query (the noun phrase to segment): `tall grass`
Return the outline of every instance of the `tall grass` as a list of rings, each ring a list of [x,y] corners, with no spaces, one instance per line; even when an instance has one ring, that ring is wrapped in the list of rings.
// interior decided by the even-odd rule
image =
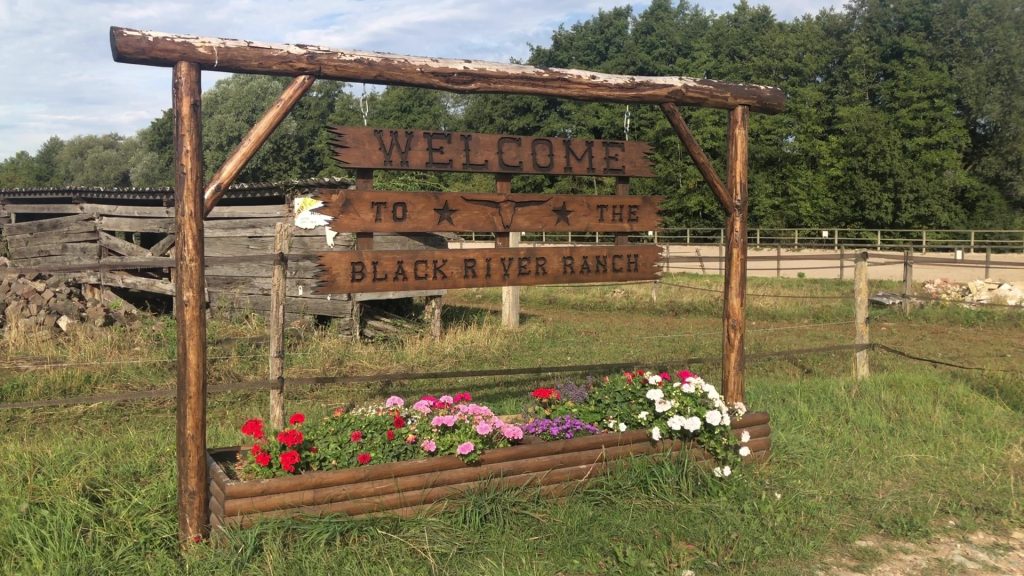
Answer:
[[[677,574],[689,569],[701,574],[813,574],[825,555],[846,549],[866,534],[918,539],[950,528],[1000,530],[1024,524],[1019,490],[1024,473],[1024,387],[1013,369],[1019,362],[1020,316],[1008,310],[974,323],[969,311],[937,309],[912,313],[877,312],[872,336],[929,356],[966,361],[1010,372],[957,371],[872,353],[874,377],[858,383],[849,379],[850,356],[833,354],[750,363],[747,379],[748,404],[773,416],[773,457],[765,465],[744,467],[739,477],[723,483],[682,459],[634,459],[561,500],[541,499],[534,490],[483,490],[434,515],[410,519],[345,517],[267,522],[250,529],[227,531],[224,543],[196,546],[181,557],[177,544],[173,402],[159,401],[0,413],[0,574],[161,574]],[[379,343],[354,343],[326,329],[303,326],[288,332],[289,375],[363,373],[663,359],[719,353],[721,314],[700,291],[659,287],[657,306],[650,310],[650,287],[594,287],[585,299],[574,289],[530,289],[524,294],[525,320],[520,331],[500,329],[493,291],[466,291],[449,300],[446,334],[439,342],[417,334]],[[174,325],[166,320],[150,320],[129,328],[83,332],[52,340],[23,335],[3,342],[1,400],[24,400],[137,387],[170,387],[173,371]],[[845,326],[813,326],[848,319],[853,308],[846,301],[777,299],[762,309],[752,306],[748,350],[765,351],[853,340]],[[531,386],[567,376],[377,383],[365,387],[296,389],[289,392],[289,408],[321,413],[340,403],[387,394],[469,389],[504,412],[518,412]],[[211,323],[211,382],[257,377],[265,368],[264,348],[258,341],[230,339],[264,333],[262,321],[245,318]],[[232,393],[210,397],[208,444],[234,445],[243,419],[266,412],[266,393]],[[848,284],[795,280],[752,284],[751,293],[838,295],[848,291]],[[76,365],[47,370],[18,367],[32,358]],[[714,279],[688,276],[681,283],[710,287]],[[988,343],[983,354],[950,343]],[[717,382],[714,363],[697,369]]]

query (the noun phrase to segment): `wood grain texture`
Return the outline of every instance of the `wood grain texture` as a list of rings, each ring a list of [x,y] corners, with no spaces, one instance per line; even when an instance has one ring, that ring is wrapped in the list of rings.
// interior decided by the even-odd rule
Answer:
[[[856,256],[854,275],[855,338],[855,345],[870,345],[869,326],[869,299],[868,268],[868,252],[862,252]],[[861,380],[870,377],[870,371],[867,348],[854,353],[854,372],[856,380]]]
[[[175,311],[177,324],[177,450],[179,539],[183,546],[208,537],[209,507],[206,459],[206,331],[202,210],[202,150],[200,68],[197,64],[182,62],[174,65],[173,80],[174,138],[175,144],[175,203],[178,208],[176,235]]]
[[[744,380],[745,359],[744,354],[745,322],[745,301],[747,278],[746,258],[747,254],[748,180],[748,137],[749,111],[744,107],[737,107],[729,112],[727,174],[727,184],[732,207],[726,221],[726,247],[724,287],[723,338],[723,395],[727,403],[741,402],[745,401]]]
[[[110,27],[111,53],[116,62],[172,67],[178,61],[195,62],[207,70],[242,73],[293,76],[309,74],[323,79],[423,87],[462,93],[499,93],[540,95],[591,101],[659,104],[663,102],[728,109],[744,104],[759,112],[776,113],[784,110],[785,96],[779,88],[676,76],[656,77],[614,75],[589,71],[547,68],[460,59],[428,58],[371,52],[345,51],[307,45],[277,44],[219,38],[201,37]]]
[[[292,225],[289,221],[276,224],[276,235],[274,241],[274,253],[283,256],[273,265],[271,288],[269,322],[268,328],[270,337],[268,354],[269,358],[268,379],[278,382],[278,387],[269,392],[270,420],[272,428],[279,430],[284,429],[284,380],[285,358],[284,333],[285,323],[285,308],[287,285],[287,258],[282,257],[289,252]]]
[[[653,245],[628,246],[540,247],[454,250],[328,252],[320,254],[320,265],[324,268],[318,293],[324,294],[406,290],[430,290],[464,288],[650,280],[659,277],[661,248]]]
[[[663,198],[659,196],[628,196],[628,184],[625,194],[595,196],[543,194],[481,193],[338,190],[321,190],[317,197],[326,204],[316,212],[333,217],[330,227],[339,232],[568,232],[617,232],[632,233],[658,229],[662,223],[658,211]]]
[[[343,168],[523,174],[597,176],[654,177],[648,156],[652,153],[650,145],[641,141],[593,140],[442,131],[378,128],[358,126],[337,126],[330,128],[334,158]]]

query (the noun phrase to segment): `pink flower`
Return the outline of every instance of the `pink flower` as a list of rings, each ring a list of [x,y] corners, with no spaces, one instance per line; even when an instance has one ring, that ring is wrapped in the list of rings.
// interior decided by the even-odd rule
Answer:
[[[519,440],[523,438],[523,433],[522,429],[518,426],[514,425],[506,425],[501,428],[501,432],[503,436],[507,439],[512,440]]]
[[[448,395],[442,395],[438,400],[438,402],[449,405],[454,403],[454,400],[452,396]]]
[[[396,407],[404,407],[404,400],[400,397],[393,395],[387,399],[385,403],[385,407],[389,408]]]
[[[430,412],[432,405],[432,401],[421,399],[415,403],[412,407],[412,409],[421,413],[426,414]]]
[[[459,403],[465,401],[471,401],[472,399],[470,393],[466,392],[462,392],[454,394],[454,403]]]
[[[436,443],[432,440],[427,439],[423,441],[420,446],[425,452],[432,453],[436,451]]]
[[[435,427],[443,425],[449,427],[453,427],[456,422],[456,415],[445,415],[443,416],[435,416],[431,421],[431,425]]]
[[[468,441],[461,444],[457,447],[457,455],[467,455],[475,450],[475,445],[471,442]]]
[[[475,429],[478,435],[484,436],[491,433],[493,429],[491,424],[485,421],[478,423]]]
[[[695,374],[687,370],[682,370],[677,373],[677,375],[683,383],[687,381],[686,380],[690,378],[695,377]]]

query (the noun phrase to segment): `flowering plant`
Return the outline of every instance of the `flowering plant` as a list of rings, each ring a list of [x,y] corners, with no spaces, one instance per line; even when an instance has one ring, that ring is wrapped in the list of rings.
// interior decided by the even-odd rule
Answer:
[[[297,473],[309,468],[309,455],[317,450],[305,436],[301,429],[305,419],[304,414],[296,413],[289,418],[289,427],[268,436],[264,429],[264,422],[260,419],[250,419],[240,428],[243,435],[253,438],[253,443],[249,451],[249,457],[243,465],[243,473],[254,478],[268,478]]]
[[[474,462],[487,449],[510,445],[524,437],[521,428],[503,421],[486,406],[473,403],[469,393],[463,392],[453,395],[425,396],[409,407],[402,397],[392,396],[382,404],[362,407],[353,410],[337,409],[330,415],[317,421],[305,422],[304,414],[296,414],[291,417],[289,427],[268,439],[261,419],[251,419],[242,426],[242,434],[253,439],[253,448],[243,451],[239,471],[244,478],[268,478],[313,470],[327,470],[414,459],[426,456],[455,454],[468,462]]]
[[[523,438],[523,431],[519,426],[505,422],[485,406],[473,403],[469,393],[462,393],[452,396],[444,395],[439,397],[425,396],[411,406],[416,416],[415,430],[418,436],[419,447],[427,455],[455,454],[468,462],[475,462],[485,450],[509,445]]]
[[[597,434],[601,431],[594,425],[584,422],[570,414],[549,418],[534,419],[522,426],[522,430],[526,434],[540,438],[546,441],[565,439],[571,439],[578,436]]]
[[[741,417],[747,410],[741,402],[728,406],[715,387],[689,371],[682,370],[673,374],[640,370],[609,377],[604,384],[593,389],[586,402],[579,407],[577,414],[581,419],[615,431],[642,428],[648,429],[652,441],[666,438],[695,440],[716,459],[718,466],[712,471],[719,477],[729,476],[741,457],[749,455],[748,434],[737,441],[730,429],[731,419]]]
[[[592,379],[588,378],[584,384],[577,384],[571,380],[567,380],[550,387],[540,387],[533,390],[531,396],[536,404],[527,408],[527,415],[534,417],[553,417],[573,414],[576,406],[586,401],[592,386]]]

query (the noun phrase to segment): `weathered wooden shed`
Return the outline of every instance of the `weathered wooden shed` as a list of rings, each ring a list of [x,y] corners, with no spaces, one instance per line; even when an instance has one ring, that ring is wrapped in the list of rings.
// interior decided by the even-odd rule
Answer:
[[[330,246],[323,227],[308,231],[293,225],[292,200],[296,197],[315,194],[318,189],[350,188],[352,182],[342,177],[281,182],[232,185],[205,225],[205,255],[215,259],[207,264],[206,277],[210,305],[212,309],[269,311],[273,260],[241,258],[274,253],[275,224],[287,221],[292,227],[288,261],[286,310],[289,315],[313,315],[342,319],[337,324],[354,332],[363,316],[359,302],[425,296],[440,296],[440,292],[402,292],[329,296],[313,294],[316,284],[316,252],[353,249],[356,240],[353,234],[337,234]],[[126,258],[139,259],[173,256],[175,211],[173,189],[72,187],[68,188],[0,189],[0,217],[5,223],[2,228],[11,267],[54,268],[106,263]],[[125,271],[73,271],[66,274],[85,286],[173,296],[172,268]],[[434,234],[402,235],[377,234],[374,239],[375,249],[446,248],[446,239]]]

